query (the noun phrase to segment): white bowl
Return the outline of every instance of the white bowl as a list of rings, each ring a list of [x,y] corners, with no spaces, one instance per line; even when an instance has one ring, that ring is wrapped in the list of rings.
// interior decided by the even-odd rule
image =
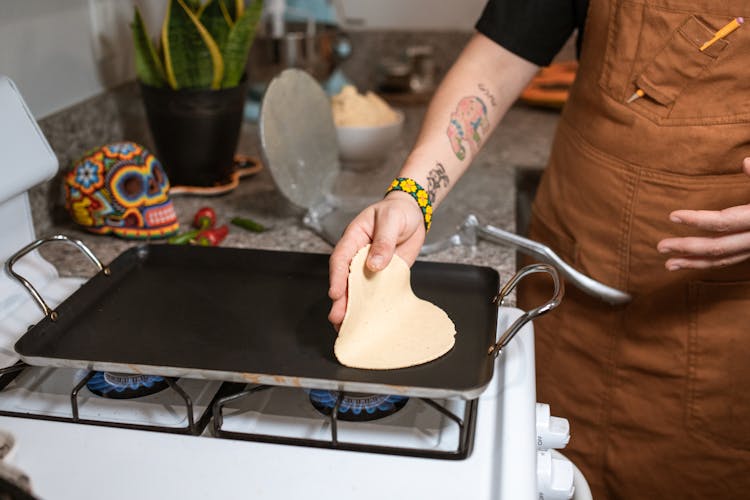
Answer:
[[[344,164],[370,164],[378,160],[384,159],[392,149],[403,129],[404,119],[403,112],[396,110],[399,119],[391,124],[380,126],[336,126],[339,151],[339,156]]]

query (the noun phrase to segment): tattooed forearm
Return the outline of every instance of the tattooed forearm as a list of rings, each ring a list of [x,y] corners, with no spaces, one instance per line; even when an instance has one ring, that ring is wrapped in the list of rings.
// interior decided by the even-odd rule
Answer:
[[[466,152],[465,143],[468,142],[472,154],[476,153],[480,146],[482,139],[480,132],[483,134],[489,130],[489,121],[487,115],[487,108],[483,101],[478,97],[474,96],[468,96],[461,99],[458,104],[455,111],[451,114],[447,134],[452,148],[456,156],[460,160],[466,159]]]
[[[437,190],[442,187],[446,187],[450,184],[450,180],[443,165],[439,162],[437,162],[436,167],[429,172],[427,176],[428,185],[427,190],[430,203],[434,203],[436,198]]]
[[[482,93],[489,101],[493,108],[497,106],[495,98],[491,93],[487,87],[482,83],[478,83],[478,87]]]

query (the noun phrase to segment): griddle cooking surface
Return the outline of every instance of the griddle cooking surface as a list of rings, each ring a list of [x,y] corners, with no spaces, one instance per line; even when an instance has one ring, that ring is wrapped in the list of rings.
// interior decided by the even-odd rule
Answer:
[[[328,255],[242,249],[163,245],[146,245],[125,251],[110,266],[112,276],[96,275],[57,309],[60,318],[54,323],[46,317],[19,340],[15,348],[23,358],[32,358],[35,364],[61,365],[61,361],[78,360],[82,366],[91,366],[91,362],[116,363],[126,371],[129,365],[149,365],[160,375],[159,367],[180,368],[193,375],[199,370],[256,374],[451,390],[455,392],[475,391],[485,386],[492,377],[493,359],[486,352],[494,340],[498,309],[490,302],[498,288],[498,273],[492,269],[465,265],[416,262],[411,275],[415,294],[444,308],[457,327],[456,345],[448,354],[432,362],[415,367],[385,371],[360,370],[341,366],[332,354],[336,333],[328,321]]]

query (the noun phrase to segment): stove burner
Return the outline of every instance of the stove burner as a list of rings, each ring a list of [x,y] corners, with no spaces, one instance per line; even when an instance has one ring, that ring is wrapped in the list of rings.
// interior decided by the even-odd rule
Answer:
[[[356,393],[346,393],[342,399],[338,409],[337,418],[346,421],[369,421],[378,419],[392,414],[403,408],[409,397],[393,395],[375,395]],[[313,406],[322,414],[330,416],[339,396],[339,392],[324,390],[309,390],[309,398]]]
[[[93,393],[104,398],[117,399],[130,399],[145,396],[156,393],[168,387],[168,382],[162,376],[142,375],[136,375],[108,372],[96,372],[93,376],[87,383],[87,388]]]

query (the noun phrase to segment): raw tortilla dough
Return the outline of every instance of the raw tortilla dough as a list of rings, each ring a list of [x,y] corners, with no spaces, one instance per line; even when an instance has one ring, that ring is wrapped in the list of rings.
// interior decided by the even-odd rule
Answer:
[[[436,305],[415,296],[410,285],[410,268],[400,257],[395,255],[389,265],[375,274],[366,268],[365,263],[369,249],[369,245],[360,250],[352,260],[348,281],[348,306],[334,348],[335,355],[342,364],[350,367],[368,369],[392,369],[408,367],[431,361],[450,351],[455,342],[455,326],[446,313]]]

